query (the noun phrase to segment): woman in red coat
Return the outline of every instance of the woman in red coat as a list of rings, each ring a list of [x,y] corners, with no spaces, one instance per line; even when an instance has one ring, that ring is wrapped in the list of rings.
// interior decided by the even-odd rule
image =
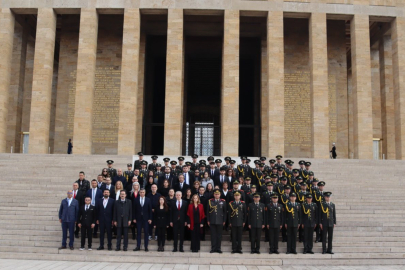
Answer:
[[[192,252],[198,252],[200,249],[200,236],[204,222],[205,216],[203,204],[200,203],[200,201],[199,196],[196,194],[192,196],[191,202],[189,205],[187,213],[188,227],[191,231],[191,248]]]

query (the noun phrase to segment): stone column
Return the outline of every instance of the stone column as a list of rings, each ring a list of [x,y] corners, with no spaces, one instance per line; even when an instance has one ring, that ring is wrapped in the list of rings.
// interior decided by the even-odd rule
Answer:
[[[13,39],[14,33],[15,19],[14,15],[10,9],[6,8],[2,8],[0,14],[0,81],[0,152],[8,152],[8,149],[6,149],[7,129],[7,124],[9,91],[11,68],[11,64],[13,48]]]
[[[353,120],[354,142],[354,158],[363,159],[373,159],[373,136],[372,113],[372,99],[371,76],[370,44],[369,27],[369,19],[368,15],[355,14],[351,22],[351,47],[352,69],[352,82],[353,104]]]
[[[183,107],[184,92],[183,83],[183,77],[184,73],[183,66],[183,9],[168,9],[168,16],[167,45],[166,68],[165,103],[164,142],[164,155],[182,155]]]
[[[326,13],[312,13],[309,22],[309,62],[311,73],[311,100],[312,128],[312,152],[313,158],[329,158],[329,112],[328,67],[327,44],[326,17]]]
[[[268,121],[267,117],[268,103],[269,99],[268,98],[268,89],[267,85],[268,81],[267,76],[267,71],[268,65],[267,60],[267,40],[263,39],[261,42],[261,156],[268,156]]]
[[[396,159],[405,159],[405,34],[405,17],[398,17],[391,23],[392,35],[392,57],[393,79],[394,100],[395,120],[395,131]]]
[[[267,155],[270,157],[274,157],[279,154],[284,156],[284,84],[284,36],[283,11],[269,11],[267,21],[267,49],[268,77],[268,108],[267,113],[268,125],[268,148]]]
[[[137,111],[138,89],[139,48],[140,42],[140,13],[138,8],[130,8],[125,10],[124,15],[122,55],[121,80],[119,115],[118,138],[118,154],[125,155],[131,155],[135,153],[135,142],[137,127]]]
[[[73,132],[73,154],[92,154],[92,128],[93,104],[95,80],[97,45],[98,29],[98,15],[96,9],[92,8],[82,8],[81,12],[80,21],[79,43],[78,52],[75,101],[74,123]]]
[[[139,57],[138,80],[138,91],[136,119],[137,123],[136,124],[137,129],[136,130],[135,149],[135,153],[142,150],[143,121],[144,107],[143,100],[144,102],[144,85],[145,63],[145,59],[146,39],[146,35],[141,33],[140,40]]]
[[[29,153],[34,154],[44,154],[48,153],[51,112],[51,106],[54,58],[54,53],[56,33],[56,26],[57,18],[53,8],[40,8],[38,11],[37,23],[36,40],[34,60],[31,106],[30,123]]]
[[[238,156],[239,140],[239,69],[240,27],[239,10],[225,10],[224,19],[223,57],[222,62],[222,82],[221,105],[221,154],[228,156]]]
[[[383,36],[379,43],[380,72],[381,100],[381,111],[382,117],[381,121],[382,129],[382,148],[386,159],[395,159],[396,146],[395,133],[395,117],[394,102],[393,81],[392,58],[392,44],[390,36]]]

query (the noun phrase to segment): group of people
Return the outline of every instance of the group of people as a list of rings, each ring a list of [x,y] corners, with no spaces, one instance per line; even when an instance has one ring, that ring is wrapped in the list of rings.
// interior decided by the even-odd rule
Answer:
[[[79,179],[73,183],[73,189],[67,192],[67,198],[62,200],[59,215],[63,233],[61,250],[67,248],[67,234],[69,230],[69,248],[73,249],[74,237],[78,238],[81,232],[81,250],[85,249],[86,237],[88,249],[92,250],[92,239],[97,236],[99,230],[100,245],[96,250],[104,250],[105,233],[107,236],[107,248],[112,251],[112,238],[116,238],[116,251],[121,250],[121,241],[124,252],[128,250],[128,232],[132,229],[132,239],[137,239],[135,251],[141,250],[142,231],[144,235],[144,250],[148,252],[148,244],[152,239],[157,240],[159,252],[164,251],[165,240],[173,240],[173,252],[184,252],[183,240],[191,240],[190,250],[197,253],[200,249],[200,241],[205,240],[206,231],[211,230],[211,253],[222,253],[221,246],[223,231],[229,231],[232,243],[232,253],[242,253],[242,231],[249,231],[249,241],[251,245],[251,253],[260,253],[261,236],[264,231],[265,242],[269,242],[269,253],[279,253],[278,248],[280,232],[283,242],[287,242],[287,254],[297,254],[296,241],[303,242],[304,254],[313,254],[313,234],[316,233],[315,243],[322,241],[322,253],[332,254],[333,229],[336,224],[336,207],[330,200],[332,192],[324,192],[325,182],[314,177],[314,172],[310,170],[311,163],[303,160],[298,162],[300,168],[294,168],[294,162],[288,159],[283,162],[280,154],[266,164],[266,157],[261,157],[254,161],[254,166],[250,166],[250,160],[243,155],[239,165],[229,157],[224,157],[225,163],[211,156],[206,160],[198,160],[198,155],[192,155],[192,162],[185,162],[185,157],[178,157],[178,161],[164,158],[164,167],[157,162],[158,156],[153,156],[150,165],[143,157],[143,153],[138,152],[139,159],[133,164],[129,163],[126,171],[113,168],[114,161],[108,160],[107,165],[96,178],[90,181],[86,180],[84,172],[79,172]]]

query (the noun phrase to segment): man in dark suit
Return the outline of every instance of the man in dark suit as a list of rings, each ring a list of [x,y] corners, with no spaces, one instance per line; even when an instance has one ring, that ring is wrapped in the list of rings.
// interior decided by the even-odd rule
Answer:
[[[143,158],[143,154],[142,152],[138,152],[138,161],[137,159],[134,163],[133,169],[135,170],[136,169],[140,169],[141,167],[141,162],[144,161]]]
[[[140,197],[139,200],[133,200],[133,221],[137,227],[137,247],[133,251],[140,251],[142,227],[144,231],[144,245],[146,253],[148,249],[149,225],[152,223],[153,216],[152,211],[152,204],[150,199],[145,196],[145,189],[142,188],[139,193]]]
[[[74,184],[73,182],[73,198],[77,200],[79,204],[79,210],[84,204],[84,199],[85,193],[83,193],[83,191],[79,189],[79,185],[76,181]],[[79,238],[79,234],[80,228],[79,229],[77,222],[76,224],[75,233],[75,237],[78,238]]]
[[[182,174],[184,177],[184,183],[185,183],[190,186],[191,185],[194,183],[195,179],[194,174],[190,172],[189,171],[189,166],[185,165],[184,167],[183,165],[183,170]]]
[[[91,198],[86,196],[85,200],[85,204],[81,207],[80,207],[78,223],[79,228],[81,228],[81,245],[80,250],[84,250],[86,235],[87,233],[88,241],[88,250],[92,250],[92,230],[95,226],[96,220],[96,213],[95,206],[91,205]]]
[[[214,185],[219,185],[217,186],[222,187],[223,183],[226,182],[228,183],[228,187],[231,187],[231,183],[229,182],[229,178],[225,176],[226,170],[224,167],[221,167],[219,171],[219,175],[216,175],[213,179],[211,176],[211,180],[212,178],[214,182]],[[210,174],[212,170],[213,169],[210,169]],[[217,168],[216,170],[213,171],[217,171]]]
[[[185,194],[186,190],[190,188],[190,186],[184,182],[184,175],[180,174],[178,177],[179,182],[175,184],[174,188],[175,192],[180,191],[184,194]]]
[[[221,175],[220,174],[220,170],[215,167],[215,162],[211,161],[209,165],[210,165],[210,168],[207,169],[208,172],[210,177],[214,182],[216,186],[217,183],[215,181],[217,181],[218,183],[217,176]]]
[[[175,196],[176,200],[172,202],[170,209],[170,226],[173,227],[174,239],[174,245],[173,252],[177,252],[177,247],[178,241],[179,239],[179,250],[180,252],[184,252],[183,246],[184,236],[184,231],[185,233],[184,227],[187,226],[187,222],[186,218],[188,207],[188,203],[180,198],[182,198],[182,193],[181,191],[177,191]],[[180,238],[179,236],[180,233]]]
[[[79,187],[79,189],[83,191],[84,195],[86,193],[89,188],[90,190],[90,183],[89,181],[85,179],[85,173],[82,171],[80,171],[79,174],[79,179],[75,182],[78,183]]]
[[[123,234],[124,236],[123,250],[127,252],[128,242],[128,229],[131,223],[132,217],[132,202],[126,198],[126,194],[125,190],[120,190],[120,199],[114,203],[114,213],[113,217],[114,224],[117,228],[117,240],[116,251],[119,251],[121,246],[121,238]]]
[[[177,177],[172,173],[170,167],[165,167],[164,172],[158,179],[158,187],[159,189],[163,188],[163,181],[167,179],[169,183],[169,187],[172,188],[174,188],[175,184],[179,181],[177,181]]]
[[[107,189],[110,193],[109,194],[110,198],[116,199],[115,198],[115,188],[113,184],[112,186],[111,179],[112,178],[108,177],[105,180],[105,182],[101,187],[102,192]]]
[[[114,205],[115,200],[110,197],[110,192],[107,188],[103,192],[103,198],[96,201],[96,215],[97,223],[100,227],[100,245],[97,250],[104,250],[104,240],[105,232],[107,232],[108,246],[108,250],[112,250],[112,225]]]
[[[116,176],[112,178],[112,183],[115,187],[115,185],[117,181],[121,181],[123,185],[124,189],[127,184],[127,180],[126,179],[123,175],[122,169],[118,169],[117,171],[117,175]]]
[[[59,211],[59,220],[62,225],[62,230],[63,234],[62,241],[62,246],[58,249],[66,249],[67,234],[67,230],[69,230],[69,246],[72,251],[73,249],[74,239],[74,235],[75,223],[77,222],[79,213],[79,204],[77,200],[73,198],[73,191],[69,190],[67,193],[67,198],[62,200]]]
[[[101,199],[103,196],[102,190],[97,187],[97,180],[93,179],[91,183],[92,188],[87,191],[85,197],[90,197],[91,199],[91,205],[95,206],[96,200]]]

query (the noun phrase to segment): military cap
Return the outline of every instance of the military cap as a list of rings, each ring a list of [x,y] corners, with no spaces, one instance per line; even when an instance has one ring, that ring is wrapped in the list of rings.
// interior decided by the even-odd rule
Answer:
[[[306,197],[307,198],[312,198],[312,195],[311,194],[307,194]]]
[[[251,178],[250,177],[246,177],[245,180],[251,180]]]
[[[249,163],[252,161],[250,159],[246,159],[246,162]]]
[[[207,161],[213,161],[215,158],[213,156],[209,156],[207,159]]]
[[[311,162],[305,162],[305,166],[311,166]]]
[[[305,186],[308,185],[304,182],[301,182],[300,184],[301,186]]]
[[[132,167],[132,165],[133,164],[129,163],[128,162],[127,167]]]
[[[299,180],[303,180],[304,179],[300,176],[299,176],[295,179]]]
[[[277,178],[277,174],[271,174],[271,176],[269,177],[273,178]]]
[[[262,162],[261,164],[260,162],[259,167],[264,167],[265,166]]]
[[[239,181],[237,180],[236,179],[233,183],[233,185],[238,184],[239,184]]]
[[[274,194],[270,197],[273,198],[277,198],[278,200],[278,195],[277,194]]]
[[[280,177],[280,181],[286,181],[288,180],[284,177]]]
[[[161,167],[161,165],[162,164],[158,163],[157,162],[156,167]]]
[[[293,169],[292,172],[295,173],[299,173],[299,170],[297,169]]]
[[[278,170],[279,171],[283,171],[284,170],[283,167],[278,167],[277,171]]]
[[[287,186],[284,187],[284,189],[291,189],[291,187],[287,185]]]
[[[314,176],[314,172],[313,171],[309,171],[309,176]]]
[[[326,197],[330,197],[332,194],[332,192],[324,192],[324,196]]]
[[[300,160],[299,163],[299,165],[305,165],[305,161],[304,160]]]
[[[169,163],[172,165],[177,165],[177,162],[174,160]]]
[[[252,185],[251,188],[256,188],[256,185]]]
[[[277,159],[279,160],[283,158],[281,155],[277,155],[276,158]]]
[[[325,186],[325,182],[323,181],[321,181],[316,185],[321,186]]]
[[[296,197],[296,194],[293,192],[288,195],[291,197]]]
[[[240,196],[241,195],[238,191],[234,193],[234,196]]]
[[[221,159],[217,159],[216,158],[215,163],[222,163],[222,160]]]
[[[191,166],[192,164],[192,163],[188,161],[184,163],[188,166]]]
[[[220,194],[219,188],[218,190],[217,188],[214,192],[214,194]]]
[[[140,164],[143,165],[147,165],[147,162],[143,160],[143,162],[142,160]]]
[[[201,167],[206,167],[206,164],[205,163],[201,163],[200,166]]]
[[[320,181],[316,178],[315,178],[311,181],[315,182],[319,182]]]
[[[202,164],[206,164],[206,161],[204,160],[200,160],[199,163]]]
[[[269,182],[265,185],[268,186],[273,186],[273,183],[271,182]]]
[[[254,160],[254,164],[261,164],[261,161],[259,160]]]
[[[279,166],[278,165],[274,165],[272,168],[272,170],[278,170]]]
[[[237,162],[234,160],[230,160],[230,164],[235,164]]]
[[[267,175],[265,178],[266,179],[271,179],[271,177]]]
[[[150,157],[153,159],[151,160],[157,160],[158,158],[158,156],[154,155]]]
[[[162,160],[165,162],[169,162],[170,160],[170,158],[167,158],[167,157]]]
[[[193,154],[191,157],[195,159],[199,158],[198,157],[198,155],[197,154]]]
[[[183,156],[179,156],[181,157],[178,157],[179,162],[180,161],[184,161],[185,158]]]
[[[241,156],[240,159],[242,160],[246,160],[248,158],[245,156]]]
[[[273,164],[277,162],[273,159],[271,159],[270,158],[269,163]]]
[[[112,160],[107,160],[107,162],[106,160],[107,164],[113,164],[115,162]]]
[[[223,159],[226,161],[231,161],[231,157],[228,156]]]
[[[260,157],[260,159],[259,157],[260,161],[265,161],[266,159],[266,157]]]
[[[136,153],[139,155],[137,156],[141,156],[145,155],[141,152]]]
[[[286,162],[284,163],[289,164],[293,164],[294,162],[292,160],[288,159],[284,161]]]
[[[256,198],[260,198],[260,195],[257,193],[255,193],[253,197]]]

